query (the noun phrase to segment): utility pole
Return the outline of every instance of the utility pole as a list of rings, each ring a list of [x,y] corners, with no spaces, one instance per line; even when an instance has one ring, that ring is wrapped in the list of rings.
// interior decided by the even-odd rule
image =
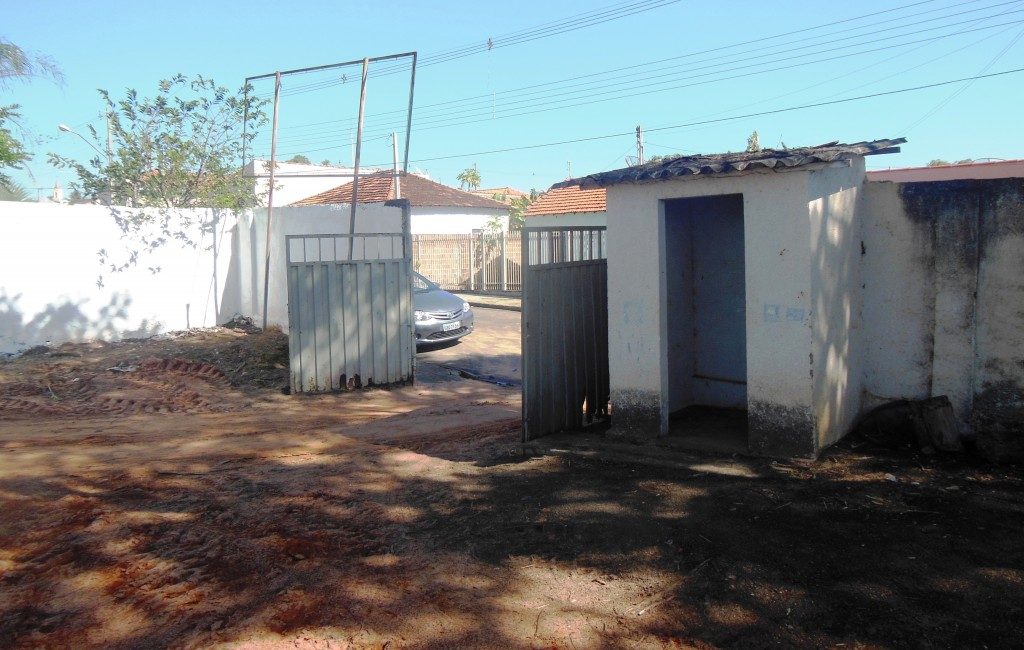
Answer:
[[[366,91],[368,74],[369,58],[364,58],[362,62],[362,72],[356,138],[353,166],[352,197],[349,234],[349,261],[353,260],[358,198],[358,191],[360,160],[365,107]]]
[[[393,131],[391,135],[393,151],[393,178],[395,190],[395,199],[401,199],[401,182],[398,164],[397,134]]]
[[[281,84],[281,73],[276,71],[273,110],[271,148],[268,195],[264,269],[263,312],[262,326],[265,331],[268,324],[268,309],[271,249],[271,232],[276,163],[276,151],[278,131],[278,118]]]
[[[644,150],[643,129],[641,125],[636,126],[636,135],[637,151],[638,165],[643,165],[645,160],[644,155]]]
[[[571,161],[567,161],[567,171],[568,175],[567,178],[571,180],[572,176]]]

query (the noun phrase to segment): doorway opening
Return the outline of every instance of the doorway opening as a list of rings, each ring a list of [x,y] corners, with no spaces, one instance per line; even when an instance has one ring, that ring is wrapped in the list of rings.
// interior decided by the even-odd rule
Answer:
[[[669,439],[688,447],[724,451],[747,450],[747,419],[746,309],[743,198],[741,194],[664,200],[668,362],[667,405],[669,416]]]

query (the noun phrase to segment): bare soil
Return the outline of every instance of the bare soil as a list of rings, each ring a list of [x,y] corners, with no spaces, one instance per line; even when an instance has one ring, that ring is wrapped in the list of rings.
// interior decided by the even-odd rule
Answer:
[[[518,452],[519,393],[481,382],[453,381],[332,396],[287,396],[283,335],[216,329],[157,341],[70,345],[0,363],[0,647],[529,647],[1013,647],[1024,638],[1024,478],[1016,466],[991,467],[972,460],[876,450],[852,441],[814,464],[735,458],[696,458],[684,469],[568,456],[527,457]]]

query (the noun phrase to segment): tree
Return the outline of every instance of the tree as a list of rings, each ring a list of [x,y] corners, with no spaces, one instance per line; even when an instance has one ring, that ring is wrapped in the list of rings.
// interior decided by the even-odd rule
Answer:
[[[509,212],[508,229],[515,229],[522,228],[524,224],[524,213],[527,208],[537,197],[536,190],[531,190],[530,196],[524,196],[508,199],[506,193],[497,193],[493,195],[494,200],[508,204],[509,208]]]
[[[461,188],[472,190],[478,189],[481,183],[481,177],[475,165],[473,167],[467,168],[457,175],[457,180],[459,180]]]
[[[110,265],[114,271],[136,263],[140,253],[152,251],[173,239],[194,248],[213,225],[190,212],[178,211],[171,208],[216,208],[242,210],[260,205],[262,198],[255,194],[253,179],[246,177],[240,164],[242,149],[255,138],[257,129],[267,122],[263,108],[267,102],[244,94],[244,88],[234,93],[201,76],[190,79],[180,74],[160,83],[155,97],[141,97],[134,88],[127,90],[124,97],[115,101],[106,90],[99,91],[108,111],[113,144],[105,157],[98,154],[85,163],[51,152],[48,160],[57,167],[73,169],[78,178],[70,187],[93,199],[102,197],[110,204],[132,208],[110,210],[128,242],[128,262]],[[93,127],[88,128],[97,153],[107,146]],[[102,250],[101,258],[106,260],[107,252]]]
[[[52,60],[45,56],[26,52],[16,45],[0,38],[0,89],[7,89],[13,80],[26,80],[39,77],[48,77],[59,83],[63,80],[61,71]],[[0,185],[10,186],[10,177],[3,173],[4,169],[20,169],[31,157],[12,131],[12,127],[18,127],[19,111],[18,104],[0,105]]]
[[[327,159],[325,159],[321,161],[320,165],[323,166],[331,166],[331,162]]]
[[[0,106],[0,186],[10,186],[11,178],[4,173],[3,169],[20,169],[23,163],[31,158],[24,148],[22,144],[12,133],[10,126],[16,123],[19,116],[16,105]]]
[[[762,150],[759,142],[759,136],[756,130],[747,138],[746,152],[752,152],[750,153],[758,152]]]
[[[31,200],[28,192],[24,187],[12,182],[7,183],[0,183],[0,201],[9,201],[26,202]]]
[[[290,163],[305,164],[307,165],[312,164],[309,158],[301,154],[297,154],[287,161],[286,162]]]

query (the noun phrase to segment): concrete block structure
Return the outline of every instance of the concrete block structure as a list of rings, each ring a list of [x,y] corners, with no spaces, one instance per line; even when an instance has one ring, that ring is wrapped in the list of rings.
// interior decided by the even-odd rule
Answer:
[[[866,180],[864,156],[898,151],[902,139],[734,154],[684,157],[585,177],[556,185],[606,189],[608,326],[612,434],[650,440],[688,435],[684,415],[695,407],[743,414],[731,420],[744,450],[761,455],[813,457],[845,435],[868,409],[889,401],[946,395],[951,399],[963,438],[974,437],[994,455],[1024,455],[1024,251],[1024,181],[1016,178],[906,183]]]

